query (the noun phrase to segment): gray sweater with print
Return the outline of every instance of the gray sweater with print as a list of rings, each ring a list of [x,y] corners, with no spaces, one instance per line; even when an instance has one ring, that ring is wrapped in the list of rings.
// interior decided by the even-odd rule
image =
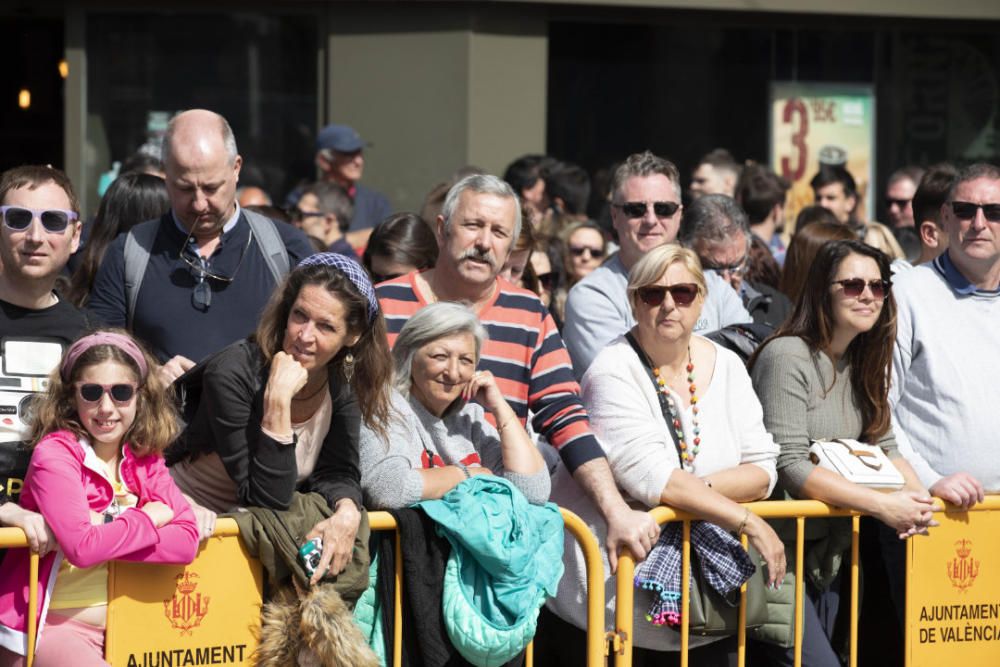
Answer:
[[[751,371],[752,382],[763,407],[765,426],[781,448],[777,464],[779,484],[795,497],[801,497],[801,487],[815,466],[809,459],[810,441],[839,438],[860,439],[863,426],[861,412],[855,401],[850,381],[850,368],[844,359],[839,362],[835,374],[832,360],[823,352],[812,353],[804,340],[798,337],[781,337],[765,346]],[[891,428],[877,443],[890,458],[900,457]]]
[[[532,504],[543,504],[549,499],[550,479],[546,467],[533,475],[504,471],[500,438],[495,428],[487,422],[483,408],[476,403],[468,403],[455,413],[439,418],[429,412],[414,397],[407,398],[393,389],[388,442],[363,424],[361,429],[360,450],[361,483],[366,508],[374,510],[406,507],[422,500],[423,480],[419,472],[427,455],[437,455],[447,466],[466,461],[471,455],[478,454],[483,466],[514,484]]]

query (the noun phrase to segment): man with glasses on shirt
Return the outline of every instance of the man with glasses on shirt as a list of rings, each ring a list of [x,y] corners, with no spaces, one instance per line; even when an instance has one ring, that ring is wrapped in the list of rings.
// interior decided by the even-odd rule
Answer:
[[[676,241],[682,211],[679,172],[671,162],[647,152],[630,155],[613,173],[611,211],[613,227],[618,237],[620,251],[574,286],[569,292],[563,334],[577,378],[581,378],[595,356],[606,344],[636,324],[626,294],[629,269],[648,251],[658,246]],[[710,273],[706,278],[708,292],[701,317],[693,329],[700,333],[716,330],[730,324],[752,321],[739,298],[720,277]]]
[[[196,362],[253,331],[262,310],[282,275],[313,251],[306,237],[292,226],[277,223],[242,209],[236,201],[236,189],[242,161],[230,126],[222,116],[207,110],[190,110],[178,114],[170,121],[163,140],[163,160],[171,209],[162,218],[140,224],[111,243],[95,279],[88,310],[110,326],[127,327],[150,346],[165,367],[169,378],[176,378]]]
[[[725,280],[740,297],[744,306],[757,324],[763,324],[775,330],[791,312],[791,305],[787,297],[769,286],[747,280],[751,234],[747,215],[732,198],[719,194],[703,195],[694,201],[684,210],[678,237],[681,244],[691,249],[698,255],[704,270],[714,274]]]
[[[0,469],[0,525],[22,527],[33,550],[44,555],[56,545],[41,516],[20,508],[15,502],[22,486],[29,456],[26,441],[30,431],[29,407],[33,394],[46,388],[48,375],[58,364],[64,350],[86,330],[89,324],[85,315],[55,291],[56,281],[80,241],[79,207],[72,184],[63,172],[48,166],[20,166],[0,174],[0,359],[0,449],[4,450]]]

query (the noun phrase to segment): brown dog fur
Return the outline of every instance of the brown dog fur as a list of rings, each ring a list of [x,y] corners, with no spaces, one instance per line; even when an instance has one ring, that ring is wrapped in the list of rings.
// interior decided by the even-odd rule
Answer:
[[[259,667],[289,667],[298,664],[300,651],[309,650],[325,667],[379,667],[378,658],[367,644],[360,630],[354,622],[352,613],[331,585],[318,585],[305,592],[302,597],[290,586],[282,586],[263,608],[260,642],[252,660]]]

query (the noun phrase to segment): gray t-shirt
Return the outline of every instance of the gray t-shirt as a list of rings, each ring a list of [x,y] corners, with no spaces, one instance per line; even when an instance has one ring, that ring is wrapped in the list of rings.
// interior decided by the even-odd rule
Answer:
[[[529,475],[504,470],[500,438],[495,428],[486,420],[483,408],[476,403],[467,403],[456,413],[440,418],[430,413],[412,396],[408,399],[393,389],[388,441],[362,423],[360,445],[361,483],[365,505],[370,509],[392,509],[406,507],[421,500],[424,482],[418,470],[427,468],[427,459],[433,457],[436,467],[461,463],[474,466],[478,462],[498,476],[506,478],[518,488],[532,504],[543,504],[549,499],[550,479],[546,468]]]
[[[570,355],[576,377],[580,380],[596,356],[607,344],[632,328],[636,324],[627,296],[628,272],[617,254],[573,287],[569,293],[566,305],[563,338]],[[744,307],[738,294],[723,279],[711,272],[705,272],[707,292],[701,315],[694,328],[694,332],[702,334],[720,329],[731,324],[752,322],[752,318]]]
[[[781,448],[777,464],[779,485],[796,497],[801,497],[801,486],[816,466],[809,460],[810,441],[840,438],[860,439],[863,427],[861,411],[855,401],[850,381],[850,368],[845,359],[839,360],[836,371],[830,358],[823,352],[813,353],[802,338],[789,336],[779,338],[766,345],[751,370],[751,379],[763,407],[765,427]],[[877,443],[890,458],[900,457],[891,428]]]

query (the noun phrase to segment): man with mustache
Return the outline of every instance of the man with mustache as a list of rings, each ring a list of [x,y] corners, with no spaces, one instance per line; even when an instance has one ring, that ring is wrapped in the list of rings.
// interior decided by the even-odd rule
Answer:
[[[641,560],[659,536],[659,528],[647,513],[630,510],[617,489],[602,448],[591,431],[563,341],[548,311],[533,292],[516,287],[498,276],[521,229],[521,213],[515,192],[507,183],[492,175],[473,175],[461,180],[449,191],[435,228],[440,253],[434,268],[413,272],[378,285],[376,291],[385,316],[391,346],[408,318],[425,305],[439,301],[463,301],[475,310],[490,335],[483,347],[479,369],[493,372],[505,397],[523,424],[531,413],[533,426],[559,453],[563,463],[601,511],[609,527],[607,546],[610,565],[616,568],[618,550],[625,545]]]

